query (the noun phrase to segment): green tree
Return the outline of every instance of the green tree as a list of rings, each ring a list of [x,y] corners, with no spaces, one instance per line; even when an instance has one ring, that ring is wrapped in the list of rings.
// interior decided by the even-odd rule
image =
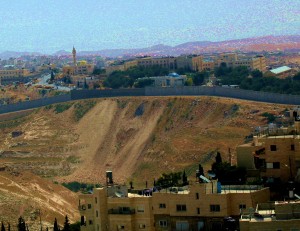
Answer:
[[[18,220],[18,224],[17,228],[18,226],[18,231],[26,231],[26,225],[25,221],[22,217],[21,215]]]
[[[55,218],[54,224],[53,231],[59,231],[58,222],[57,224],[57,219]]]
[[[168,173],[170,174],[163,173],[161,177],[157,179],[156,185],[161,187],[164,188],[172,186],[177,186],[179,185],[179,181],[181,178],[182,173],[180,172],[177,172],[173,173]]]
[[[66,215],[64,224],[63,231],[70,231],[70,225],[69,220],[67,215]]]
[[[53,81],[55,76],[54,73],[54,71],[51,71],[51,75],[50,80]]]
[[[204,80],[205,76],[205,73],[201,72],[199,73],[195,73],[192,78],[193,78],[193,82],[195,86],[198,86],[202,84]]]
[[[134,85],[134,87],[139,88],[144,88],[144,87],[153,85],[154,81],[153,79],[139,79],[141,80],[137,80]]]
[[[98,75],[103,74],[105,73],[105,69],[97,68],[95,67],[92,74],[94,75]]]
[[[70,231],[80,231],[80,229],[81,223],[79,222],[75,222],[77,223],[70,224]]]
[[[300,80],[300,72],[298,72],[293,78],[293,80],[298,80],[296,81]]]
[[[186,86],[192,86],[193,84],[193,78],[189,77],[188,77],[185,83]]]
[[[251,76],[254,78],[262,78],[263,77],[263,73],[262,72],[258,70],[255,70],[251,72]]]
[[[2,222],[1,227],[1,231],[5,231],[5,227],[3,221]]]

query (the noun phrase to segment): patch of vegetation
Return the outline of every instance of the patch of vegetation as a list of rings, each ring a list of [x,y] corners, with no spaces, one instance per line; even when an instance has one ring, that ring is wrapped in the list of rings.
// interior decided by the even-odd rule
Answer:
[[[183,186],[188,184],[186,175],[185,170],[184,172],[180,172],[168,173],[163,173],[158,179],[155,183],[155,186],[160,186],[158,187],[165,188],[175,186]]]
[[[105,79],[104,84],[105,87],[115,88],[126,87],[124,88],[131,87],[132,87],[137,79],[142,77],[161,76],[167,75],[169,72],[168,68],[157,66],[154,66],[150,67],[132,67],[125,71],[115,71],[113,72]],[[151,84],[152,81],[146,81],[139,84],[137,83],[138,88],[139,87],[144,87],[147,85]]]
[[[117,103],[119,109],[124,109],[127,105],[127,101],[121,100],[120,101],[118,98]]]
[[[11,128],[16,127],[20,125],[26,121],[26,118],[22,118],[13,120],[9,121],[6,121],[0,122],[0,129],[5,128]]]
[[[102,186],[99,184],[92,184],[82,183],[75,181],[72,182],[66,183],[62,183],[63,186],[74,192],[76,192],[80,191],[84,193],[85,192],[89,192],[93,190],[93,188],[97,188]]]
[[[53,107],[53,105],[51,104],[44,107],[46,110],[51,110]]]
[[[276,118],[275,115],[267,112],[263,113],[262,112],[261,116],[266,117],[268,121],[268,123],[274,122]]]
[[[76,121],[78,121],[92,108],[96,105],[96,102],[92,100],[86,100],[88,101],[80,102],[76,103],[74,106],[74,117]]]
[[[69,162],[70,163],[74,163],[72,164],[79,163],[80,162],[80,158],[76,156],[70,155],[72,156],[70,156],[65,160]]]
[[[61,113],[69,109],[73,104],[74,103],[63,103],[61,104],[55,104],[54,106],[54,110],[56,114]]]

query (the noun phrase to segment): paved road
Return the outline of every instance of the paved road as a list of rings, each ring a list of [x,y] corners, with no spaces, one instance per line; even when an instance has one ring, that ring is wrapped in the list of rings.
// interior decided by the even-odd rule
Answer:
[[[63,86],[58,86],[54,84],[50,84],[46,81],[48,80],[52,77],[51,76],[50,74],[45,74],[47,75],[42,75],[41,78],[39,78],[37,83],[33,85],[40,85],[52,87],[54,88],[52,89],[64,91],[68,91],[72,90],[72,88]]]

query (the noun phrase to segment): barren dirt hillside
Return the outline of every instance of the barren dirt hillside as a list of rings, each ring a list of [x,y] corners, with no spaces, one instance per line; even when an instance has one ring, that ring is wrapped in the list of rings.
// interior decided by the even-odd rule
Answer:
[[[12,230],[16,230],[16,226],[19,216],[23,216],[30,230],[40,230],[40,214],[41,216],[42,224],[44,228],[53,226],[54,218],[56,217],[61,225],[63,226],[64,218],[67,214],[71,222],[79,221],[79,213],[77,210],[77,206],[78,202],[76,194],[71,192],[62,186],[55,184],[48,180],[43,179],[27,172],[20,173],[12,170],[13,169],[1,169],[0,174],[0,219],[6,224],[10,222]]]
[[[246,136],[250,135],[256,126],[268,124],[266,118],[261,115],[265,112],[280,116],[286,108],[293,108],[285,105],[268,104],[214,97],[140,97],[138,98],[121,98],[85,100],[49,106],[11,117],[5,116],[0,117],[0,162],[16,170],[29,170],[36,174],[60,182],[78,181],[88,183],[105,183],[105,170],[113,170],[115,181],[119,183],[127,183],[131,180],[140,185],[146,181],[151,182],[165,172],[186,170],[189,175],[193,175],[196,167],[200,162],[208,170],[217,150],[221,152],[224,160],[235,162],[235,150],[236,146],[243,143]]]

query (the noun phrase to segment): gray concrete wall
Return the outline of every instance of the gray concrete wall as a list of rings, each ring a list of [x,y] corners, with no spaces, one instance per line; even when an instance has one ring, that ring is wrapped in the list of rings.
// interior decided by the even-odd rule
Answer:
[[[183,86],[185,87],[167,88],[158,88],[150,87],[145,89],[145,96],[167,96],[184,95],[188,96],[193,94],[194,96],[199,95],[216,96],[233,98],[249,100],[264,102],[274,103],[300,105],[300,96],[296,95],[291,95],[272,93],[256,91],[219,87],[213,87],[191,86]]]
[[[52,104],[57,103],[70,101],[71,99],[71,95],[69,94],[65,95],[61,95],[47,98],[44,98],[36,100],[22,102],[14,104],[2,105],[0,107],[0,114],[24,110],[36,108]]]
[[[141,89],[120,89],[100,90],[72,90],[71,92],[71,96],[72,100],[85,99],[90,98],[94,98],[113,97],[132,96],[144,96],[145,94],[145,89],[143,88],[139,88]]]

